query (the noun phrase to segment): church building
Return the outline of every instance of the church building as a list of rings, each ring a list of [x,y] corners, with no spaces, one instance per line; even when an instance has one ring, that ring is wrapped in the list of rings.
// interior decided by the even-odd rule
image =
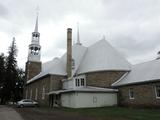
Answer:
[[[160,59],[158,58],[152,61],[147,62],[135,65],[132,65],[110,44],[104,38],[95,43],[91,46],[87,47],[81,43],[78,36],[76,44],[72,44],[72,29],[70,28],[67,29],[67,49],[65,54],[59,58],[57,57],[45,63],[41,63],[41,57],[40,34],[38,31],[38,16],[37,16],[35,28],[34,32],[32,32],[32,38],[31,43],[29,46],[28,58],[26,64],[26,83],[24,91],[24,98],[32,99],[38,101],[42,105],[53,107],[63,107],[78,108],[95,107],[114,106],[118,105],[129,106],[141,106],[156,107],[160,106]]]

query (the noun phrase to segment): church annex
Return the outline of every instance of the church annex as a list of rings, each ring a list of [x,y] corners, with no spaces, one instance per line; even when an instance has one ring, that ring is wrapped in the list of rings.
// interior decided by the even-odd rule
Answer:
[[[59,58],[55,58],[52,60],[42,64],[41,61],[41,47],[39,43],[40,38],[40,34],[38,31],[38,16],[37,16],[35,28],[34,32],[32,32],[32,39],[29,48],[28,58],[26,64],[26,83],[24,91],[24,98],[28,98],[36,100],[42,105],[54,107],[54,106],[58,107],[59,106],[75,108],[95,107],[112,106],[118,105],[129,106],[147,106],[151,107],[153,106],[157,107],[160,106],[160,59],[156,59],[152,61],[147,62],[135,65],[131,65],[124,57],[103,38],[103,39],[99,41],[88,47],[82,44],[78,37],[76,43],[72,45],[72,29],[70,28],[67,29],[67,48],[66,52],[63,56]]]

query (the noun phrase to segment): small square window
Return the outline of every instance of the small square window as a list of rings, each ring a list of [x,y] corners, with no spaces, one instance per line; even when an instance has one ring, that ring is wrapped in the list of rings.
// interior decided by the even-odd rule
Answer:
[[[133,88],[130,88],[129,91],[129,99],[134,99],[134,92]]]
[[[160,99],[160,86],[155,86],[155,90],[156,98]]]

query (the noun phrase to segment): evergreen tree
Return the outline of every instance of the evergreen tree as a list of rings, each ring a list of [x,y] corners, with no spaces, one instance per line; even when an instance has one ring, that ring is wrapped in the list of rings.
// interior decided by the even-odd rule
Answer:
[[[20,100],[23,96],[24,79],[25,73],[23,70],[23,69],[18,68],[17,65],[16,57],[17,55],[17,50],[15,42],[15,38],[14,37],[11,46],[10,46],[8,51],[8,55],[6,58],[3,53],[2,55],[1,53],[0,58],[0,104],[4,104],[9,100],[14,102],[15,101]]]
[[[4,92],[4,87],[5,73],[5,58],[4,54],[1,54],[0,57],[0,103],[3,104],[4,102],[4,95],[5,97]]]
[[[15,90],[16,80],[18,76],[17,67],[17,63],[16,58],[17,54],[17,50],[15,42],[15,38],[14,37],[11,45],[9,48],[8,54],[9,54],[6,59],[6,70],[5,85],[4,83],[6,98],[5,96],[5,101],[12,100],[13,102],[15,95]]]
[[[3,52],[0,56],[0,84],[3,84],[5,76],[5,58]]]
[[[20,68],[17,69],[18,75],[18,76],[16,80],[15,92],[15,96],[14,100],[17,101],[23,98],[23,93],[24,83],[25,77],[25,73],[23,69],[18,69]]]

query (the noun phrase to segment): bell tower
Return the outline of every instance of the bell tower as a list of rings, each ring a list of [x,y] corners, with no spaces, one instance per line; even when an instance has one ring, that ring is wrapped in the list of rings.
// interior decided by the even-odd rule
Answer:
[[[40,56],[41,51],[41,47],[39,43],[40,37],[40,33],[38,31],[38,14],[37,16],[36,23],[34,32],[32,32],[32,37],[31,44],[29,46],[28,61],[32,61],[39,62],[40,60],[40,58],[41,54]]]
[[[32,34],[31,45],[30,43],[28,50],[29,48],[28,53],[28,58],[26,64],[26,79],[29,80],[41,72],[41,64],[42,64],[40,59],[41,57],[41,53],[40,38],[40,33],[38,31],[38,13],[37,15],[36,22],[34,32],[32,32]]]

